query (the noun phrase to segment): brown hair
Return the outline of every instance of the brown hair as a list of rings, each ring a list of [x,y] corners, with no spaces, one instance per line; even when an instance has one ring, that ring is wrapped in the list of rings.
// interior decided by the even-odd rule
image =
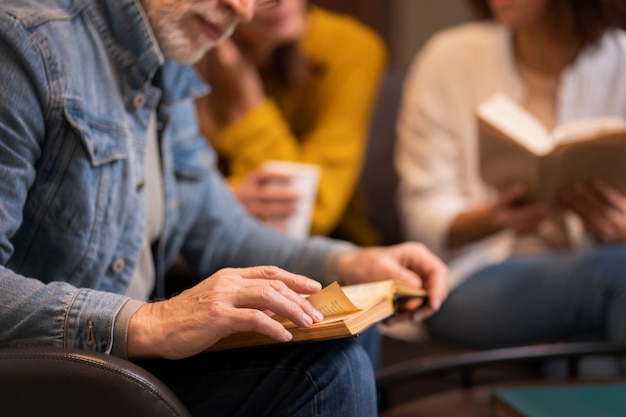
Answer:
[[[302,87],[316,69],[315,65],[303,54],[297,42],[281,45],[275,50],[268,67],[261,69],[262,76],[265,81],[286,89],[297,89]]]
[[[559,32],[563,31],[566,35],[579,37],[584,43],[596,42],[608,28],[615,28],[626,29],[626,1],[622,0],[551,0],[550,7],[550,13],[555,26],[555,30]],[[468,1],[476,16],[481,19],[494,19],[486,0],[468,0]]]
[[[320,64],[313,62],[305,55],[301,49],[298,41],[294,41],[280,46],[275,50],[267,67],[261,69],[261,74],[265,82],[278,87],[290,90],[303,88],[313,76],[324,70]],[[312,6],[307,3],[307,15]]]

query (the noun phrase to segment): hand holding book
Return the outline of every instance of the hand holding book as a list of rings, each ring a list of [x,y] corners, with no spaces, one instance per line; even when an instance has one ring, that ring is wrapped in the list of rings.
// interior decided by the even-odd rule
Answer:
[[[502,94],[496,94],[480,105],[477,110],[480,166],[481,175],[486,183],[500,189],[515,182],[521,182],[527,186],[529,191],[529,201],[543,201],[556,205],[558,193],[565,187],[578,182],[587,182],[593,178],[601,178],[621,192],[626,194],[626,120],[613,116],[589,118],[566,123],[549,132],[531,115],[519,105]]]
[[[492,222],[499,227],[510,230],[521,234],[534,232],[541,223],[549,217],[551,213],[550,206],[544,202],[527,202],[528,190],[522,183],[516,183],[501,190],[497,201],[491,210]]]
[[[283,333],[289,332],[293,341],[300,341],[351,336],[359,333],[394,314],[395,310],[394,299],[398,294],[422,297],[425,301],[421,307],[411,313],[410,318],[415,321],[423,319],[437,310],[447,295],[446,277],[447,271],[445,264],[424,245],[416,242],[406,242],[387,247],[372,247],[346,251],[337,256],[336,273],[348,289],[346,295],[350,300],[350,305],[340,298],[332,296],[334,285],[329,286],[316,295],[307,303],[313,310],[338,308],[341,314],[334,315],[332,321],[326,316],[322,322],[316,322],[310,326],[300,324],[296,325],[270,319],[274,324],[278,324]],[[247,331],[231,332],[206,350],[218,350],[278,343],[287,339],[276,337],[270,337],[268,333],[263,334],[248,327]],[[331,305],[318,305],[316,298],[326,296],[327,292],[331,294]],[[275,310],[270,310],[277,314],[284,314]],[[360,311],[353,311],[354,307]]]
[[[409,317],[414,321],[419,321],[436,312],[447,295],[447,286],[446,282],[447,268],[445,264],[423,244],[416,242],[404,242],[404,243],[387,247],[370,247],[344,254],[337,262],[337,271],[343,283],[347,285],[387,279],[392,276],[396,281],[409,287],[424,288],[428,294],[427,303]]]
[[[292,342],[312,341],[355,336],[360,334],[381,321],[393,315],[396,307],[395,301],[397,297],[402,297],[402,304],[411,299],[417,299],[423,301],[427,295],[425,290],[406,286],[391,280],[386,280],[340,287],[336,282],[307,298],[313,307],[324,315],[324,319],[308,327],[300,327],[284,317],[274,316],[293,336]],[[214,351],[275,344],[280,342],[263,334],[252,332],[239,332],[222,339],[207,350]]]
[[[578,214],[583,223],[586,232],[596,240],[603,243],[616,243],[621,244],[626,243],[626,196],[618,190],[599,179],[595,179],[587,184],[577,184],[564,190],[559,201],[562,206]]]

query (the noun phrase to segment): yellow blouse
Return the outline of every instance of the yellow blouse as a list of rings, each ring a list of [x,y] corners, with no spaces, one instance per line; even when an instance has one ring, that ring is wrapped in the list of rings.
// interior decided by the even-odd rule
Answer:
[[[380,81],[387,61],[386,46],[377,34],[354,19],[310,6],[307,31],[300,44],[303,52],[312,64],[322,69],[316,72],[307,88],[296,91],[266,91],[266,100],[243,117],[220,130],[219,156],[229,162],[229,183],[234,185],[268,159],[288,160],[316,164],[321,167],[318,195],[312,219],[312,235],[332,235],[363,245],[378,244],[376,232],[366,223],[366,216],[356,190],[365,150],[369,124]]]

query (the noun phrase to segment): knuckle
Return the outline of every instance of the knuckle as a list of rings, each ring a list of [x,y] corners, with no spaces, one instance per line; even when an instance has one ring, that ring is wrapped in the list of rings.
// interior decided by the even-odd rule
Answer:
[[[232,275],[234,273],[234,269],[229,267],[228,267],[220,270],[219,272],[215,275],[219,277],[228,276]]]
[[[286,311],[287,315],[295,317],[299,317],[302,316],[302,308],[301,308],[295,304],[290,303],[287,307],[286,305]]]
[[[275,296],[276,291],[275,290],[271,285],[263,285],[259,290],[259,298],[265,301],[269,301],[272,300]]]
[[[413,241],[409,242],[404,242],[403,244],[404,246],[413,250],[419,251],[422,252],[426,249],[425,245],[421,242]]]
[[[425,245],[421,242],[416,242],[415,245],[416,249],[421,252],[430,252]]]
[[[275,291],[283,293],[288,287],[284,282],[280,281],[272,281],[272,283],[271,284]]]
[[[274,277],[280,274],[281,269],[278,267],[274,265],[269,265],[264,267],[265,272],[268,277]]]
[[[262,311],[258,310],[252,310],[249,317],[249,321],[252,328],[258,328],[262,325],[264,321],[267,316]]]

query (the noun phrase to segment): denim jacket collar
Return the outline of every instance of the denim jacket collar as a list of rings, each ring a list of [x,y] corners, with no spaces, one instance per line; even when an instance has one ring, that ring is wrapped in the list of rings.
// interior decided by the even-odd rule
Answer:
[[[164,58],[159,48],[147,17],[139,0],[97,1],[85,0],[83,5],[85,10],[102,39],[109,54],[137,87],[150,83],[157,71],[164,62]]]
[[[165,104],[170,104],[187,98],[200,96],[205,94],[209,91],[208,87],[198,76],[192,66],[178,64],[164,58],[143,8],[139,0],[121,0],[113,2],[94,1],[84,0],[84,9],[94,23],[110,54],[122,70],[137,87],[153,82],[165,93],[161,100]],[[102,16],[106,16],[107,22],[103,20]]]

